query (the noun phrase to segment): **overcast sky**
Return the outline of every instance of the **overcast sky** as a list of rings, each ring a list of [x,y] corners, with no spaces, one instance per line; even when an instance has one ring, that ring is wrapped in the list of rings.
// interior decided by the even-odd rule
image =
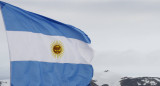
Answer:
[[[99,72],[108,69],[114,72],[124,76],[160,76],[160,71],[159,67],[160,63],[160,39],[159,41],[160,35],[160,1],[156,0],[33,0],[5,0],[1,0],[22,8],[26,10],[34,12],[51,18],[77,27],[84,31],[90,37],[92,41],[92,45],[95,51],[95,56],[92,63],[95,69],[95,72]],[[0,79],[7,78],[9,77],[9,59],[7,47],[7,43],[2,21],[2,18],[0,18],[0,75]]]

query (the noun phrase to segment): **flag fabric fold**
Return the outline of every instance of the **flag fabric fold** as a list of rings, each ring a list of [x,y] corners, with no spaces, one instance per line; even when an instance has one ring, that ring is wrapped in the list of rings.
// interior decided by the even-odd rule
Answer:
[[[4,2],[0,2],[0,4],[3,17],[7,34],[9,49],[11,64],[11,86],[89,86],[89,84],[93,76],[93,68],[91,64],[91,61],[93,57],[93,51],[91,47],[90,46],[91,42],[89,38],[84,32],[77,28],[73,26],[59,22],[55,20],[30,12]]]

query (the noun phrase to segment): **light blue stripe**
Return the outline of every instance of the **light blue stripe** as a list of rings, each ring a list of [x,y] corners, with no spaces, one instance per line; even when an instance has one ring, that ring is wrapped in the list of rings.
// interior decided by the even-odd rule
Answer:
[[[24,31],[36,33],[41,33],[47,35],[60,36],[64,36],[68,38],[72,38],[77,39],[83,41],[87,43],[91,43],[91,42],[89,38],[84,32],[77,28],[70,25],[65,24],[51,19],[34,13],[27,11],[24,10],[19,8],[6,3],[0,2],[0,3],[2,6],[2,11],[4,22],[5,22],[6,30],[11,31]]]
[[[12,62],[11,63],[11,86],[89,86],[89,83],[92,78],[93,74],[93,69],[91,65],[83,64],[75,64],[63,63],[65,64],[59,63],[49,63],[45,62],[29,61],[14,61]]]

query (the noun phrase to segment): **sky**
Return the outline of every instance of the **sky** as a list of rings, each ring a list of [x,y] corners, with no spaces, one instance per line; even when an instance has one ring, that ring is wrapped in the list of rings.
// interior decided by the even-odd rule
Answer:
[[[114,72],[123,76],[134,76],[132,77],[141,76],[160,76],[160,69],[158,69],[160,64],[160,45],[159,47],[160,42],[159,37],[160,39],[160,23],[159,25],[160,19],[160,1],[156,0],[33,0],[1,0],[9,3],[29,11],[37,13],[59,21],[68,24],[70,24],[79,28],[85,32],[90,38],[92,42],[92,46],[95,52],[95,56],[92,62],[95,72],[101,72],[105,70],[109,70]],[[9,59],[7,41],[2,19],[0,16],[0,79],[9,78]]]

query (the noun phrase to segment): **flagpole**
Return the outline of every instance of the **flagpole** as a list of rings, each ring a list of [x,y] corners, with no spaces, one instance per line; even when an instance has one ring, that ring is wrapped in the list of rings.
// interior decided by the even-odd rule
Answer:
[[[7,36],[6,34],[7,34],[5,30],[5,27],[2,15],[1,6],[0,9],[0,28],[1,30],[2,28],[5,33],[6,37],[5,38],[7,39],[7,43],[8,53],[9,58],[8,56],[9,60],[10,61],[11,61],[10,57],[10,53],[9,48]],[[10,86],[11,86],[11,63],[9,61],[10,66],[9,70],[10,68],[10,74],[9,77],[10,75],[9,83],[10,81]]]

